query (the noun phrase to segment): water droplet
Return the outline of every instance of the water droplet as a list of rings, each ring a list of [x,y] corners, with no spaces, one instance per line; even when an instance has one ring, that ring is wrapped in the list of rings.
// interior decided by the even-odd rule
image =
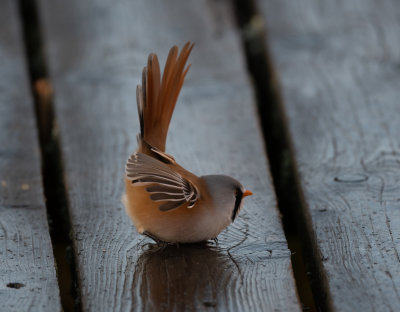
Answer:
[[[368,180],[368,176],[367,176],[363,174],[344,174],[334,178],[335,183],[336,182],[343,183],[359,183],[364,182]]]

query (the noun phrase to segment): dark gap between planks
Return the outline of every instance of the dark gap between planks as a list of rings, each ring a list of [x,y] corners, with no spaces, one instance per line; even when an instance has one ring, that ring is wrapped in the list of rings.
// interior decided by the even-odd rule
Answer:
[[[70,226],[67,209],[68,205],[66,191],[63,178],[63,170],[59,143],[54,116],[51,85],[49,81],[43,50],[43,44],[40,29],[40,23],[35,0],[19,0],[20,14],[27,61],[35,106],[35,110],[40,142],[43,182],[50,233],[57,270],[57,274],[63,311],[75,311],[80,310],[80,305],[77,287],[77,280],[71,240],[69,236]]]
[[[292,263],[297,290],[304,311],[328,311],[332,310],[329,298],[328,288],[324,271],[322,267],[321,260],[309,220],[307,208],[304,203],[298,180],[289,136],[287,132],[287,126],[285,114],[282,107],[279,88],[267,47],[265,45],[266,36],[262,19],[257,13],[257,8],[253,1],[234,0],[237,22],[241,30],[243,43],[245,50],[248,69],[254,83],[259,112],[270,163],[270,167],[278,202],[278,206],[282,215],[282,221],[288,246],[292,253]]]

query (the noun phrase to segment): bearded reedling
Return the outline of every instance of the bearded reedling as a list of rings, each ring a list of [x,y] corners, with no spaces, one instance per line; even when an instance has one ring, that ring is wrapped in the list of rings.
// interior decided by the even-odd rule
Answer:
[[[222,175],[208,175],[199,177],[177,164],[172,156],[165,153],[165,147],[168,129],[177,99],[190,65],[185,68],[185,64],[194,45],[189,42],[184,45],[179,55],[176,45],[170,49],[161,79],[158,57],[153,53],[149,55],[147,66],[143,69],[142,84],[137,86],[137,104],[140,122],[140,132],[138,136],[138,150],[130,156],[126,164],[125,178],[126,192],[123,199],[127,214],[131,217],[138,232],[153,238],[156,242],[184,243],[199,242],[216,238],[219,233],[235,220],[243,204],[243,198],[253,193],[245,189],[238,181],[230,177]]]

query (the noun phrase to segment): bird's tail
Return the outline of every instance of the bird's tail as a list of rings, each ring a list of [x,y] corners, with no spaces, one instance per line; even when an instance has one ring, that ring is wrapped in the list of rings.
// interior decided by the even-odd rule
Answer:
[[[136,90],[137,100],[137,104],[140,122],[140,132],[139,149],[144,148],[143,144],[148,144],[165,153],[165,147],[168,129],[169,125],[177,99],[185,77],[190,67],[190,63],[185,69],[185,64],[194,45],[190,42],[186,42],[178,56],[178,47],[174,46],[170,49],[168,57],[165,65],[164,72],[161,79],[159,63],[156,54],[151,53],[148,58],[147,67],[144,67],[142,77],[142,85],[138,85]]]

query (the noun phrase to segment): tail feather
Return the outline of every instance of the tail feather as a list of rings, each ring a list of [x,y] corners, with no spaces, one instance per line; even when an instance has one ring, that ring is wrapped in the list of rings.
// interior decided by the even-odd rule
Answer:
[[[165,64],[164,71],[162,79],[162,86],[160,94],[161,99],[165,96],[165,92],[167,89],[167,83],[168,83],[171,76],[176,63],[176,61],[178,54],[178,48],[177,46],[173,46],[170,50]]]
[[[141,138],[161,151],[165,151],[165,146],[168,129],[177,99],[190,65],[185,68],[186,62],[193,47],[193,43],[187,42],[182,49],[178,57],[178,47],[174,46],[170,49],[168,57],[165,66],[163,75],[160,82],[160,69],[157,56],[153,53],[149,55],[147,66],[143,69],[142,82],[142,86],[138,85],[137,90],[137,101],[140,124],[140,130]]]
[[[168,128],[170,119],[171,119],[173,111],[175,107],[176,101],[179,95],[180,90],[182,86],[184,77],[189,67],[185,71],[184,67],[191,51],[194,45],[189,42],[187,42],[184,46],[179,56],[174,65],[172,75],[167,79],[165,96],[162,100],[166,103],[165,106],[165,111],[166,117],[170,117],[163,120],[167,123],[164,126]]]
[[[154,127],[157,127],[157,115],[159,114],[158,110],[160,109],[158,101],[160,86],[160,70],[158,60],[156,55],[152,53],[149,55],[148,60],[146,71],[145,81],[146,85],[146,98],[144,114],[145,114],[144,119],[145,122],[144,127],[145,134],[147,133],[149,134]]]
[[[144,133],[144,101],[143,103],[144,98],[143,94],[143,90],[141,85],[137,85],[136,92],[136,96],[138,113],[139,117],[140,125],[140,135],[143,139]]]

